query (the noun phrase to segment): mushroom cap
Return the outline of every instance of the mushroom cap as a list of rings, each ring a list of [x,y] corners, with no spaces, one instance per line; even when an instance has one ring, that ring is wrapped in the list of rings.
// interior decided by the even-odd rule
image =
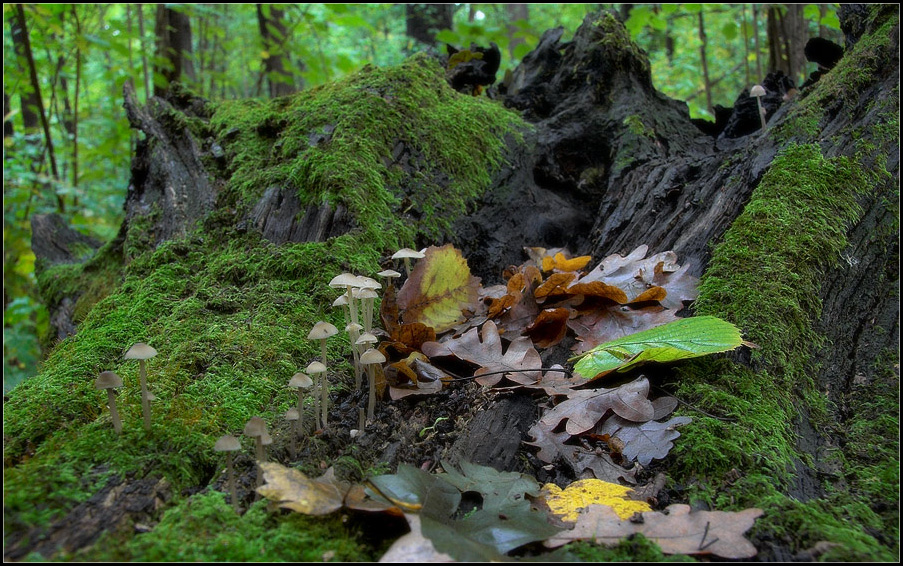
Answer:
[[[325,321],[319,321],[313,326],[307,338],[313,340],[325,339],[338,334],[338,329],[330,323]]]
[[[313,383],[312,379],[307,375],[303,373],[299,372],[294,374],[288,384],[290,387],[301,388],[309,388]]]
[[[361,355],[360,359],[360,363],[365,364],[374,364],[383,363],[386,361],[386,357],[380,351],[373,348],[370,348]]]
[[[373,289],[369,287],[365,287],[360,289],[357,293],[353,293],[355,297],[361,299],[369,299],[376,298],[380,295]]]
[[[382,285],[377,281],[369,277],[364,276],[360,276],[361,288],[366,289],[374,289],[372,290],[382,289]]]
[[[750,97],[760,97],[766,95],[766,91],[763,86],[759,85],[754,85],[750,90]]]
[[[353,322],[346,325],[345,330],[347,332],[358,331],[363,330],[363,326],[359,324]]]
[[[396,278],[401,276],[400,272],[394,270],[388,269],[377,273],[378,276],[386,278]]]
[[[261,444],[265,446],[273,443],[273,438],[266,432],[264,432],[264,433],[260,435]]]
[[[265,421],[261,417],[253,416],[246,424],[243,431],[243,434],[254,437],[261,436],[267,432]]]
[[[421,258],[425,257],[425,253],[408,248],[402,248],[393,254],[392,259],[411,258]]]
[[[356,340],[355,344],[361,345],[362,344],[370,344],[378,342],[378,338],[374,334],[369,332],[365,332]]]
[[[133,345],[124,355],[124,359],[132,359],[145,360],[153,357],[157,355],[157,351],[152,347],[142,342],[140,342]]]
[[[284,417],[287,421],[288,420],[292,421],[300,419],[300,414],[297,408],[290,408],[285,412]]]
[[[344,306],[348,304],[348,301],[347,294],[344,293],[338,297],[332,304],[333,307],[337,307]]]
[[[214,445],[213,449],[217,452],[232,451],[236,451],[241,449],[240,441],[236,437],[227,434],[219,438]]]
[[[330,282],[329,286],[334,288],[339,287],[360,287],[358,276],[346,272],[334,277]]]
[[[306,368],[307,372],[312,374],[325,373],[328,369],[326,365],[319,361],[315,361],[310,363],[308,367]]]
[[[123,384],[122,379],[115,373],[111,371],[105,371],[100,373],[95,382],[95,387],[98,389],[107,389],[121,387]]]

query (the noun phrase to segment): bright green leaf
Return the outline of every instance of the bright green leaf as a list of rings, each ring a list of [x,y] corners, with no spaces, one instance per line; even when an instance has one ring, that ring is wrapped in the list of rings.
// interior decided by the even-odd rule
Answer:
[[[575,371],[587,379],[594,379],[615,371],[625,371],[643,362],[655,362],[666,363],[731,350],[743,344],[740,332],[733,324],[712,316],[703,316],[683,319],[620,338],[597,346],[583,355],[573,359],[579,359],[575,366]]]

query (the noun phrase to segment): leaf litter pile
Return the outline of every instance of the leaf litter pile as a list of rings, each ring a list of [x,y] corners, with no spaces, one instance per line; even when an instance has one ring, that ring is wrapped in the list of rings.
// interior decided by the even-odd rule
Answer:
[[[320,430],[319,436],[345,446],[336,453],[361,457],[368,448],[382,450],[382,459],[417,460],[420,467],[400,463],[395,474],[360,477],[357,482],[337,478],[334,469],[321,460],[322,476],[311,478],[296,469],[271,462],[260,462],[265,482],[255,491],[281,507],[314,516],[344,510],[404,517],[410,529],[384,554],[382,561],[481,561],[510,559],[517,549],[542,543],[549,550],[580,539],[608,545],[638,532],[658,544],[665,554],[709,555],[733,559],[753,557],[757,550],[743,536],[762,512],[754,508],[738,512],[692,511],[685,505],[671,505],[657,512],[652,507],[664,483],[664,475],[649,473],[654,460],[664,460],[690,417],[671,415],[679,403],[673,396],[650,397],[650,381],[642,374],[624,383],[625,373],[646,362],[664,363],[725,351],[746,345],[735,326],[714,317],[678,318],[677,313],[696,298],[697,281],[671,250],[646,257],[649,248],[642,245],[625,257],[614,253],[589,270],[590,256],[571,258],[565,250],[526,249],[529,261],[505,271],[506,284],[483,288],[458,250],[450,245],[427,248],[399,290],[389,280],[381,302],[378,350],[387,361],[372,368],[376,396],[389,398],[354,441]],[[460,459],[455,464],[445,459],[441,441],[452,442],[460,429],[495,396],[517,391],[532,394],[545,410],[529,430],[524,444],[533,448],[543,469],[564,468],[575,481],[562,487],[552,482],[542,486],[531,475],[500,471]],[[334,403],[342,427],[357,421],[360,391]],[[569,343],[574,370],[558,365],[545,366],[539,349],[548,351]],[[290,456],[301,460],[325,455],[301,451]],[[436,404],[437,411],[421,408],[432,399]],[[604,388],[600,383],[619,380],[623,383]]]

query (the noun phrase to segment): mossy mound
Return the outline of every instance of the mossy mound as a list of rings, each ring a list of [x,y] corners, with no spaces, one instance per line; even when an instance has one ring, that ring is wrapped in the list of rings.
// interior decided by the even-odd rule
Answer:
[[[448,223],[490,184],[491,172],[503,162],[505,142],[525,127],[517,116],[493,101],[458,94],[446,86],[442,69],[433,61],[420,55],[393,69],[368,68],[337,83],[279,100],[223,103],[215,108],[208,124],[194,119],[177,121],[195,137],[214,136],[229,158],[225,165],[207,164],[220,190],[216,209],[185,237],[154,244],[154,212],[134,218],[112,250],[109,245],[92,263],[49,268],[40,277],[46,291],[55,298],[89,288],[79,306],[79,333],[59,343],[44,362],[41,372],[12,391],[4,407],[5,533],[19,538],[30,529],[45,527],[91,497],[113,476],[166,478],[177,495],[205,489],[221,462],[211,448],[219,434],[240,434],[245,422],[256,414],[273,424],[296,400],[286,385],[291,376],[318,357],[320,347],[305,338],[318,319],[340,324],[341,314],[330,307],[337,294],[327,283],[344,270],[374,277],[383,259],[402,246],[445,239]],[[239,223],[266,188],[275,185],[290,187],[304,203],[343,202],[357,224],[349,233],[324,241],[274,245]],[[154,396],[152,430],[143,430],[137,364],[123,359],[124,352],[135,342],[149,343],[159,354],[148,362],[148,383]],[[100,371],[116,371],[125,381],[117,402],[124,425],[122,436],[114,433],[103,395],[92,384]],[[334,391],[342,391],[351,381],[350,364],[341,360],[332,369]],[[330,359],[343,360],[348,351],[347,336],[329,341]],[[402,146],[419,161],[409,167],[394,161],[393,152]],[[176,496],[171,505],[191,505],[190,500]]]

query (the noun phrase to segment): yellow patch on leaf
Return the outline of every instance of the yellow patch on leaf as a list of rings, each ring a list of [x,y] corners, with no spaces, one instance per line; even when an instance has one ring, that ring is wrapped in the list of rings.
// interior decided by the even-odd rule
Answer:
[[[595,504],[607,505],[613,509],[621,519],[628,519],[638,512],[652,511],[651,507],[645,502],[626,499],[627,494],[632,492],[632,488],[596,479],[585,479],[576,481],[563,490],[554,484],[546,484],[542,489],[542,493],[548,506],[553,514],[568,522],[576,522],[580,511],[590,505]]]

